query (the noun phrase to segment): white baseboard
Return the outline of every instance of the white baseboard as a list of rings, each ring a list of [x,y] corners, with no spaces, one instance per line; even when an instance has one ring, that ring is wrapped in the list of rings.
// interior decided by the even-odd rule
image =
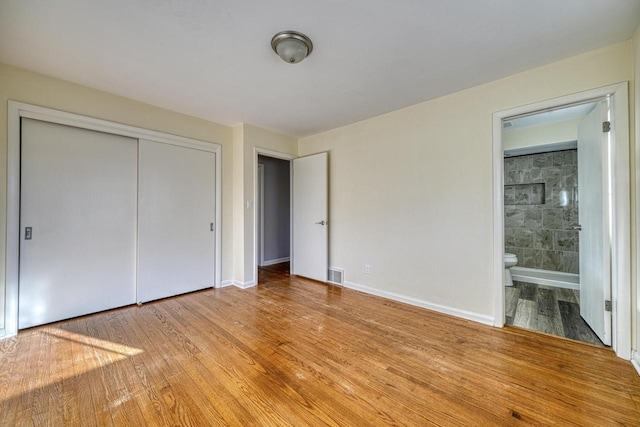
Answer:
[[[639,376],[640,374],[640,354],[638,351],[634,350],[632,354],[631,361],[632,364]]]
[[[246,282],[243,282],[235,280],[229,279],[230,280],[225,280],[220,283],[222,284],[218,287],[220,288],[229,287],[229,286],[233,286],[237,287],[241,289],[245,289],[253,287],[257,285],[256,281],[254,280]]]
[[[511,268],[511,272],[513,280],[536,284],[575,290],[580,290],[579,278],[579,274],[568,273],[514,266]]]
[[[276,259],[270,260],[265,260],[262,264],[262,266],[267,266],[281,263],[290,261],[290,257],[287,257],[283,258]]]
[[[352,282],[344,281],[344,287],[396,301],[405,303],[434,311],[446,314],[487,325],[493,326],[494,322],[494,318],[490,316],[433,303],[417,298],[396,293],[382,290],[364,285],[357,284]]]
[[[235,281],[234,279],[233,284],[233,285],[241,289],[245,289],[253,287],[257,285],[257,282],[254,280],[246,282]]]

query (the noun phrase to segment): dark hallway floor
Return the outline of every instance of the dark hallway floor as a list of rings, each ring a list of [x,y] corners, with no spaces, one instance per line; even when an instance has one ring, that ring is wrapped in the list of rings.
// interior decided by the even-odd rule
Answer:
[[[282,280],[288,278],[290,274],[290,264],[291,263],[287,262],[280,263],[271,265],[258,268],[258,284],[263,284],[267,282],[270,282]]]

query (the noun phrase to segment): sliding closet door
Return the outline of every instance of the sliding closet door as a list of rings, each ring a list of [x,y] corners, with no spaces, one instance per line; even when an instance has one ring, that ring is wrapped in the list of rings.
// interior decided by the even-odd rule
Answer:
[[[134,303],[136,272],[137,140],[109,134],[22,118],[21,186],[19,310],[19,328],[25,328]]]
[[[138,302],[144,302],[214,286],[214,247],[215,193],[215,153],[155,142],[139,140],[139,213],[138,256]]]

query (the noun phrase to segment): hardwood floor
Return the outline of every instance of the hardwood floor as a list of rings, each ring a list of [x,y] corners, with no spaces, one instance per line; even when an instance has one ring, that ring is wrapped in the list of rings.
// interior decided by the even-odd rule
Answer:
[[[271,281],[279,281],[288,278],[290,271],[290,264],[291,263],[287,262],[280,263],[271,265],[258,268],[258,285],[265,284]]]
[[[367,426],[376,425],[590,425],[640,425],[640,379],[629,362],[618,359],[610,350],[511,328],[496,329],[346,289],[324,285],[283,274],[274,276],[256,288],[207,290],[137,307],[133,306],[23,331],[16,337],[0,341],[0,425],[197,425],[277,426],[332,425]]]

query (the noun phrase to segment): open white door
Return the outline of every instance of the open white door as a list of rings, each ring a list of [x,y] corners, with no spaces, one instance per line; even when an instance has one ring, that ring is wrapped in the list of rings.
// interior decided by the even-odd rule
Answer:
[[[607,161],[608,157],[608,134],[603,132],[603,124],[607,116],[607,105],[601,100],[583,120],[578,127],[578,178],[579,200],[579,219],[581,230],[579,237],[580,277],[580,314],[604,344],[611,345],[611,312],[605,310],[605,300],[611,300],[610,261],[610,241],[608,229],[609,220],[608,173]]]
[[[323,153],[317,154],[293,160],[293,233],[292,274],[302,276],[323,282],[327,281],[328,261],[328,153]]]

